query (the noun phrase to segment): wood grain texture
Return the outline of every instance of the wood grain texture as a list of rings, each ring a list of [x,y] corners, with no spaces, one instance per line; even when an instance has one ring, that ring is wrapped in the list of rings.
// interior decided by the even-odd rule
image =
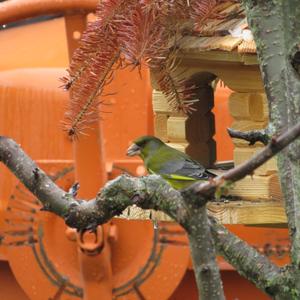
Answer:
[[[247,131],[263,129],[267,126],[267,121],[263,122],[257,122],[250,120],[237,120],[239,121],[234,121],[231,126],[232,129],[240,131]]]
[[[230,62],[231,52],[222,54],[224,61],[222,59],[213,61],[209,59],[218,58],[210,56],[212,52],[205,52],[205,56],[200,55],[191,53],[191,54],[183,56],[180,64],[175,72],[179,73],[185,71],[185,77],[189,78],[189,76],[198,72],[209,72],[213,74],[222,79],[229,88],[237,92],[250,92],[252,93],[263,92],[263,86],[260,73],[258,66],[252,65],[245,65],[240,63]]]
[[[178,142],[196,144],[200,142],[205,143],[212,138],[215,132],[214,117],[213,113],[210,113],[193,120],[189,117],[173,116],[169,117],[167,121],[167,134],[169,142]]]
[[[268,121],[268,109],[266,97],[265,93],[232,93],[229,98],[228,104],[230,113],[234,119],[239,120],[249,120],[261,122],[265,122]]]
[[[237,120],[242,119],[249,119],[250,117],[250,93],[232,93],[229,98],[228,101],[228,106],[231,116]]]
[[[186,153],[194,159],[200,162],[203,166],[207,167],[211,167],[214,163],[216,159],[216,143],[212,138],[205,142],[193,143],[189,144],[186,149]]]
[[[285,224],[287,220],[282,202],[277,201],[231,201],[227,203],[222,202],[218,203],[213,202],[209,202],[207,206],[208,214],[216,218],[222,224],[272,224]],[[133,206],[123,211],[119,218],[147,220],[168,221],[173,221],[170,217],[160,211],[146,210]]]
[[[187,142],[186,131],[186,121],[188,118],[187,116],[183,116],[175,117],[172,116],[168,118],[167,123],[167,139],[171,142],[181,142],[185,143]]]
[[[262,149],[262,147],[246,147],[244,148],[240,147],[236,147],[234,150],[234,162],[235,166],[238,165],[251,158],[251,157]],[[260,175],[269,175],[277,172],[278,171],[277,166],[277,159],[278,158],[274,157],[268,161],[260,167],[255,170],[253,174]]]
[[[167,99],[162,92],[157,90],[153,90],[152,94],[152,98],[153,110],[155,113],[164,113],[168,115],[177,116],[185,116],[185,114],[181,112],[177,112],[172,109],[169,105]]]
[[[247,201],[234,201],[227,203],[210,203],[207,205],[209,214],[217,218],[218,221],[224,224],[273,224],[286,223],[287,221],[284,208],[282,202],[276,201],[255,201],[251,202]]]
[[[264,93],[252,93],[250,97],[250,105],[249,109],[250,113],[250,116],[253,121],[268,121],[269,117],[268,103],[267,101],[266,94]]]
[[[268,176],[261,176],[255,175],[251,176],[249,175],[237,182],[229,192],[230,195],[239,197],[243,199],[252,200],[282,200],[283,198],[279,182],[278,176],[277,174],[273,174]]]
[[[155,136],[159,138],[163,141],[166,142],[168,141],[167,124],[169,116],[166,114],[157,112],[155,113],[154,114],[154,130]]]
[[[182,152],[185,152],[186,148],[189,145],[186,143],[167,143],[167,145],[173,148]]]

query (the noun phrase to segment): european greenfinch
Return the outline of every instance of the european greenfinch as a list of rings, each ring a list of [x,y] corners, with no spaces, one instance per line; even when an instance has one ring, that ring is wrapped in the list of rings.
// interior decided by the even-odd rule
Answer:
[[[196,182],[202,180],[207,180],[216,176],[216,175],[207,170],[198,162],[194,160],[184,153],[177,150],[167,145],[159,139],[153,136],[143,136],[136,139],[127,151],[127,156],[133,156],[137,155],[141,157],[147,169],[150,174],[158,174],[168,182],[174,189],[183,189]]]

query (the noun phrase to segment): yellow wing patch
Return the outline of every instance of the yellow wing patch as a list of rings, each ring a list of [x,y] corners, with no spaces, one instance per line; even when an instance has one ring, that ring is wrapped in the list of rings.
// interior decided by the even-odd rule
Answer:
[[[191,185],[195,182],[197,181],[201,181],[201,179],[196,179],[191,177],[174,174],[159,174],[162,178],[163,178],[174,188],[179,190],[187,187]],[[153,174],[157,174],[150,169],[148,169],[149,173]]]
[[[166,179],[180,180],[195,181],[196,181],[196,179],[186,176],[179,175],[175,174],[159,174],[161,176]],[[149,173],[153,174],[157,174],[158,173],[156,173],[150,169],[148,169]]]
[[[189,177],[175,174],[162,174],[162,177],[171,179],[176,180],[192,181],[196,181],[196,179],[194,178]]]

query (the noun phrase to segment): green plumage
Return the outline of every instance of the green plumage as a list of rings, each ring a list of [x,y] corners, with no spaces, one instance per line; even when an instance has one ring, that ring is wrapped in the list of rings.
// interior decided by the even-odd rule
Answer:
[[[129,156],[138,155],[142,158],[149,173],[158,174],[164,178],[170,185],[176,189],[182,189],[200,180],[207,180],[215,176],[215,175],[206,170],[202,165],[185,154],[175,149],[170,147],[157,138],[152,136],[144,136],[135,140],[130,148],[129,148],[127,153]]]

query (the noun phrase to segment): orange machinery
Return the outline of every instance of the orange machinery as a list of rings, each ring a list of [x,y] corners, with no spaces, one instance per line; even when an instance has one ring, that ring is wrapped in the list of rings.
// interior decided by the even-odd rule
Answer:
[[[116,176],[125,170],[136,175],[141,175],[143,171],[141,160],[126,159],[125,151],[130,141],[138,136],[152,133],[151,90],[147,70],[143,70],[143,81],[135,72],[119,71],[109,89],[117,94],[111,98],[110,114],[103,115],[103,122],[93,124],[93,128],[87,137],[83,137],[73,145],[59,127],[68,95],[56,87],[60,84],[57,79],[63,75],[68,60],[67,49],[71,55],[85,26],[86,15],[95,9],[96,0],[67,1],[12,0],[1,4],[0,21],[4,23],[45,14],[63,14],[64,18],[54,19],[48,22],[14,28],[0,32],[1,57],[6,57],[0,63],[0,135],[12,136],[59,184],[68,189],[76,180],[80,181],[80,197],[92,198],[106,180]],[[0,291],[0,299],[100,299],[134,299],[198,299],[185,235],[180,227],[172,223],[161,223],[157,231],[149,221],[132,221],[115,219],[97,230],[96,234],[81,235],[64,225],[62,220],[51,214],[39,211],[39,205],[4,167],[0,165],[0,225],[6,237],[0,249],[0,285],[5,282]],[[286,263],[286,231],[279,235],[273,231],[256,228],[250,231],[241,226],[230,228],[269,255],[275,255],[280,263]],[[229,265],[220,260],[226,295],[230,299],[268,299],[233,271]],[[225,127],[220,125],[228,115],[224,110],[229,90],[219,88],[216,93],[216,107],[218,159],[223,160],[231,159],[230,140],[220,133]],[[33,244],[27,243],[34,240]]]

